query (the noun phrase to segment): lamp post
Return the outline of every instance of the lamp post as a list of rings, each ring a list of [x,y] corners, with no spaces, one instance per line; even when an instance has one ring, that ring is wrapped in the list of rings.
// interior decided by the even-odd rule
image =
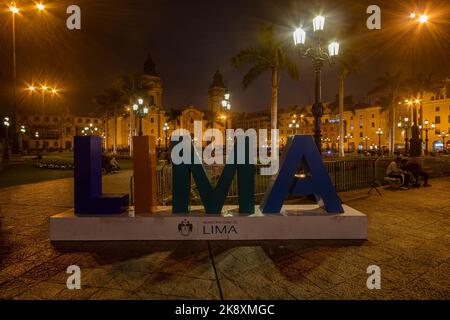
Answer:
[[[353,135],[352,134],[348,134],[346,135],[348,146],[348,151],[350,154],[350,140],[353,139]]]
[[[297,130],[300,126],[298,122],[297,124],[296,115],[290,124],[289,123],[289,128],[291,129],[293,128],[294,130],[293,131],[295,136],[297,134]]]
[[[370,140],[371,139],[367,136],[366,135],[363,139],[363,140],[365,143],[365,150],[368,151],[368,143]]]
[[[376,132],[378,136],[378,147],[381,152],[381,137],[383,134],[383,132],[381,128],[378,128]]]
[[[443,151],[446,151],[447,150],[445,142],[446,142],[446,139],[449,135],[449,133],[447,133],[444,131],[443,131],[439,134],[439,138],[440,137],[442,138],[443,146]]]
[[[334,41],[328,45],[328,52],[325,51],[322,46],[324,25],[325,23],[325,18],[319,15],[313,19],[313,27],[315,38],[311,46],[305,46],[306,32],[300,27],[295,30],[293,36],[295,45],[300,47],[300,51],[303,56],[311,58],[315,76],[315,102],[312,109],[314,118],[314,138],[319,151],[321,151],[321,118],[323,114],[322,95],[322,84],[321,73],[323,65],[326,62],[333,64],[335,59],[338,55],[339,51],[339,43]]]
[[[420,130],[418,124],[417,106],[419,105],[422,111],[422,102],[417,98],[412,100],[409,104],[413,106],[413,117],[411,127],[411,131],[410,152],[411,156],[420,156],[422,152],[422,146],[420,138]],[[411,41],[412,49],[411,47],[412,65],[413,94],[418,96],[418,92],[416,74],[416,42],[414,39]],[[410,18],[413,22],[417,23],[419,27],[423,26],[424,24],[428,22],[428,17],[425,13],[419,14],[415,13],[411,13]]]
[[[230,94],[229,92],[225,93],[224,98],[222,101],[222,107],[225,114],[226,115],[224,119],[225,121],[225,134],[226,136],[226,131],[228,127],[228,113],[229,113],[231,109]]]
[[[413,111],[413,119],[411,125],[410,123],[411,133],[411,138],[410,142],[409,153],[413,156],[420,156],[422,152],[421,142],[420,137],[420,129],[418,125],[417,124],[417,106],[421,104],[420,100],[416,98],[414,98],[405,101],[408,106],[412,107]]]
[[[39,138],[39,133],[40,132],[36,131],[34,136],[35,138],[35,144],[36,152],[38,147],[39,146],[37,146]]]
[[[431,130],[435,130],[435,124],[433,123],[431,124],[431,128],[430,128],[428,127],[429,121],[427,120],[424,121],[425,127],[423,130],[425,131],[425,154],[427,155],[429,154],[428,147],[428,141],[429,143],[428,135],[428,131],[431,129]]]
[[[90,122],[89,126],[85,127],[82,131],[82,134],[85,136],[92,136],[97,134],[98,132],[98,128],[93,126],[92,122],[91,124]]]
[[[164,125],[163,130],[165,134],[165,147],[167,150],[168,146],[168,132],[170,128],[167,122]]]
[[[15,2],[11,2],[9,9],[11,13],[12,17],[12,50],[13,58],[12,56],[13,68],[13,83],[12,106],[12,116],[13,138],[13,149],[15,149],[17,145],[16,123],[17,115],[16,95],[17,87],[16,89],[17,83],[17,79],[16,56],[16,16],[20,11]]]
[[[5,132],[6,130],[4,149],[3,158],[5,161],[9,159],[8,141],[9,139],[9,128],[11,124],[10,122],[10,118],[8,117],[4,117],[3,122],[4,127],[5,125]]]
[[[138,98],[137,103],[133,105],[133,110],[138,118],[139,118],[139,131],[138,135],[141,136],[143,135],[142,126],[142,118],[143,118],[147,115],[149,111],[148,106],[144,105],[144,101],[142,98]]]
[[[405,117],[403,122],[400,120],[398,123],[398,127],[404,129],[405,135],[405,155],[408,155],[408,150],[409,150],[408,146],[408,142],[409,138],[408,135],[408,131],[411,126],[408,117]]]

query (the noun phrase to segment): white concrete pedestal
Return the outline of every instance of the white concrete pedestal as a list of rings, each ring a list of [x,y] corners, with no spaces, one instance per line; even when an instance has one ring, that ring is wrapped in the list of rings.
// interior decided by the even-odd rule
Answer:
[[[345,213],[332,216],[316,206],[285,205],[279,215],[263,215],[259,212],[253,215],[239,215],[237,206],[226,206],[224,214],[220,216],[203,214],[201,206],[194,206],[191,215],[173,215],[170,207],[158,207],[157,214],[133,216],[133,212],[117,216],[75,216],[72,210],[50,217],[50,240],[55,241],[113,241],[136,240],[276,240],[299,239],[367,239],[367,216],[349,206],[343,205]]]

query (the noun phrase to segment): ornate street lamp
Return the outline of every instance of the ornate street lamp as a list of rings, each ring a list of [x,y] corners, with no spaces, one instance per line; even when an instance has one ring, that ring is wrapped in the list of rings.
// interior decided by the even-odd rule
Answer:
[[[138,118],[139,118],[139,136],[141,136],[143,135],[142,126],[142,118],[146,117],[149,111],[148,106],[144,105],[144,101],[142,98],[138,98],[137,103],[133,105],[133,110]]]
[[[306,39],[306,32],[301,28],[297,28],[294,32],[293,36],[294,40],[294,44],[300,48],[300,51],[303,56],[311,58],[315,75],[315,102],[313,106],[314,126],[315,126],[314,135],[315,141],[319,151],[321,151],[321,118],[323,114],[322,95],[322,88],[321,71],[324,63],[327,62],[331,65],[339,53],[339,43],[334,41],[328,44],[328,53],[323,47],[323,31],[325,22],[325,18],[319,15],[313,19],[313,26],[315,38],[310,47],[305,45]]]
[[[348,145],[348,151],[350,154],[350,140],[353,139],[353,135],[351,134],[347,134],[346,137]]]
[[[381,149],[381,137],[383,134],[383,132],[381,128],[378,128],[376,132],[378,136],[378,147],[380,151]]]
[[[3,124],[5,127],[6,132],[4,149],[3,158],[4,160],[8,160],[9,158],[8,144],[9,136],[9,128],[11,124],[10,122],[10,118],[8,117],[4,117],[3,122]]]
[[[168,141],[167,143],[168,139],[167,141],[168,137],[168,132],[170,128],[168,124],[169,123],[165,123],[163,129],[163,130],[165,134],[165,147],[167,150],[168,146]]]
[[[85,127],[82,131],[82,134],[85,136],[92,136],[97,134],[98,132],[98,128],[93,126],[92,122],[91,124],[90,122],[89,126]]]
[[[439,138],[440,137],[442,138],[443,146],[443,151],[446,151],[447,150],[446,146],[445,142],[446,144],[446,139],[449,135],[449,133],[447,133],[444,131],[443,131],[439,134]]]
[[[431,130],[435,130],[435,124],[433,123],[431,124],[431,128],[430,128],[428,127],[429,123],[429,121],[427,120],[424,121],[425,126],[426,127],[422,129],[425,131],[425,154],[427,155],[429,154],[428,147],[428,140],[429,142],[428,135],[428,131],[431,129]]]
[[[365,143],[365,150],[368,151],[368,143],[371,139],[367,136],[366,135],[363,139],[363,140]]]
[[[295,115],[292,120],[292,122],[287,126],[291,129],[295,129],[293,131],[295,136],[297,133],[297,129],[301,126],[299,125],[301,124],[297,123],[296,116],[297,115]]]
[[[223,110],[225,114],[224,120],[225,126],[225,135],[226,133],[227,128],[228,124],[227,122],[228,117],[228,113],[229,113],[231,109],[230,94],[229,92],[228,92],[224,94],[224,98],[221,103],[222,105]]]
[[[422,109],[422,103],[419,99],[415,98],[410,101],[406,103],[413,106],[413,117],[411,127],[410,125],[411,130],[410,153],[413,156],[420,156],[422,152],[422,144],[420,136],[420,129],[418,125],[418,117],[417,112],[418,105],[421,111]],[[416,71],[416,59],[417,61],[416,52],[416,44],[419,42],[412,40],[414,41],[410,41],[411,45],[412,68],[413,94],[417,95],[419,91],[417,86]],[[409,16],[412,21],[420,28],[428,22],[428,15],[424,13],[420,14],[413,12]],[[416,32],[413,28],[411,32]]]
[[[408,133],[409,129],[411,126],[410,122],[408,117],[405,117],[403,122],[400,120],[398,123],[398,127],[404,129],[405,135],[405,155],[408,155],[408,139],[409,141]]]

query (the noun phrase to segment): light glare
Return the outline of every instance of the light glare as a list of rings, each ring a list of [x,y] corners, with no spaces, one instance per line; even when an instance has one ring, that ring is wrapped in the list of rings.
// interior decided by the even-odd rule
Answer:
[[[319,15],[313,19],[313,22],[314,32],[318,31],[322,31],[324,28],[325,19],[324,17]]]

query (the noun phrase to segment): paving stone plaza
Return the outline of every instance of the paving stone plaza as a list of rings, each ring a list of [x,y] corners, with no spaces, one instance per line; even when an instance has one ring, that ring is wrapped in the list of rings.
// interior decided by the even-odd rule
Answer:
[[[367,189],[339,194],[345,203],[368,215],[369,223],[369,236],[367,241],[244,241],[240,242],[208,241],[182,242],[137,242],[51,243],[49,239],[49,217],[73,207],[73,179],[69,178],[0,189],[1,224],[0,243],[0,299],[243,299],[450,299],[450,198],[448,194],[450,178],[431,179],[432,187],[400,191],[381,188],[382,197],[373,192],[367,196]],[[127,192],[127,181],[131,172],[126,170],[118,174],[104,177],[105,192]],[[69,265],[78,265],[81,269],[81,290],[69,290],[66,285],[67,275],[66,270]],[[381,270],[381,290],[367,289],[367,267],[377,265]]]

